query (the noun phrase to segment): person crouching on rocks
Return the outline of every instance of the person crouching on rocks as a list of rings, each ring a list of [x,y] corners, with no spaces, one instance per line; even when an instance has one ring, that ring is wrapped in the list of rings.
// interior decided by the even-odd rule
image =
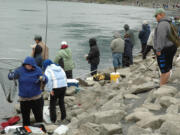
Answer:
[[[45,87],[45,90],[49,92],[50,92],[50,118],[53,123],[55,123],[57,119],[56,110],[56,104],[57,98],[59,101],[59,105],[61,113],[61,123],[65,122],[66,120],[66,111],[64,102],[64,98],[66,91],[67,84],[67,80],[65,72],[61,67],[54,64],[53,63],[51,60],[48,59],[43,62],[43,69],[45,70],[45,74],[48,78],[49,81],[48,82]]]
[[[97,74],[98,64],[99,66],[100,60],[100,56],[99,47],[98,49],[97,43],[95,38],[91,38],[89,41],[90,50],[88,56],[87,54],[86,59],[91,66],[91,74],[92,76],[96,74]]]
[[[123,66],[122,60],[124,51],[124,40],[123,40],[118,32],[117,31],[114,35],[114,40],[112,41],[110,46],[112,51],[113,60],[113,64],[115,72],[116,72],[117,69]]]
[[[19,85],[19,94],[20,100],[19,98],[20,103],[20,107],[22,115],[23,122],[23,126],[27,126],[30,125],[30,113],[32,109],[36,122],[43,122],[43,106],[44,102],[41,94],[42,92],[41,88],[40,90],[41,82],[47,83],[48,81],[47,77],[46,76],[42,74],[42,70],[36,65],[35,59],[31,57],[27,57],[24,61],[23,65],[15,70],[14,72],[10,72],[8,76],[9,79],[11,80],[18,79]]]

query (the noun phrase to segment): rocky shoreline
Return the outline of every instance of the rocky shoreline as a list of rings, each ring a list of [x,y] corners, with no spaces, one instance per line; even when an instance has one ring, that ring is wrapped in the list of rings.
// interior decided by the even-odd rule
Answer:
[[[180,131],[180,93],[179,89],[180,79],[180,61],[174,61],[175,68],[173,70],[171,78],[168,84],[160,88],[159,87],[159,72],[156,61],[151,54],[146,60],[142,61],[141,56],[137,56],[134,61],[134,65],[130,67],[117,70],[124,77],[120,79],[120,83],[113,83],[109,81],[105,80],[101,81],[80,81],[80,91],[78,91],[73,87],[68,88],[65,99],[66,106],[68,119],[71,122],[67,125],[69,129],[65,135],[179,135]],[[53,133],[54,130],[58,128],[59,125],[45,124],[46,128],[49,133]],[[44,96],[45,102],[45,106],[49,106],[48,93],[45,93]],[[17,103],[16,109],[19,116],[19,106]],[[60,120],[60,116],[59,107],[57,106],[58,116]],[[110,73],[112,72],[111,68],[104,73]],[[177,54],[180,53],[179,49]]]

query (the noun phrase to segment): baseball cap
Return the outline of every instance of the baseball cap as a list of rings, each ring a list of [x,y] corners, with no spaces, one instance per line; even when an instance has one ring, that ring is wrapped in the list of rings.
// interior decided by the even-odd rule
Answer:
[[[159,8],[157,9],[156,10],[154,16],[155,18],[158,14],[165,13],[166,13],[164,9],[163,8]]]

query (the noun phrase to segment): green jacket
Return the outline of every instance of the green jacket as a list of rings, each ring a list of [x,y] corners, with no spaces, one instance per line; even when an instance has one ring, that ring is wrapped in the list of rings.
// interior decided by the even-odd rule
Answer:
[[[55,64],[59,64],[59,59],[62,58],[63,58],[64,62],[64,70],[66,71],[73,70],[74,66],[75,67],[74,63],[72,59],[72,53],[70,49],[68,48],[64,49],[60,49],[55,58],[54,62]]]

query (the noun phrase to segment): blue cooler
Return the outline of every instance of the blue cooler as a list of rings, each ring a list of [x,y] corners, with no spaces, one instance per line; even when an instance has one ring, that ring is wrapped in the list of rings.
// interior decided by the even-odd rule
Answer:
[[[75,87],[79,87],[79,81],[75,79],[67,79],[67,81],[68,87],[75,86]]]

